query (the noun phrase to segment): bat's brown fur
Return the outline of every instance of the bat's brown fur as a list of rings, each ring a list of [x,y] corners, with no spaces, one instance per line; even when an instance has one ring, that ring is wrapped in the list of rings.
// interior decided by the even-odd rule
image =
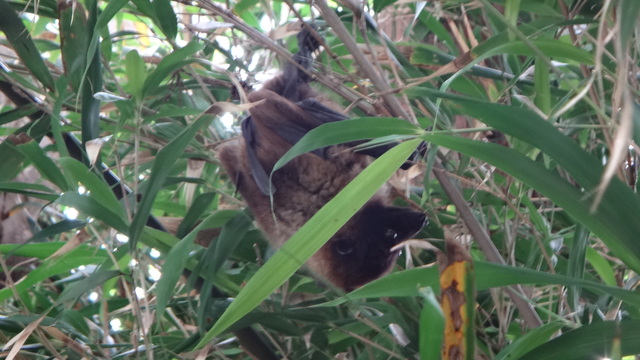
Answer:
[[[276,190],[273,196],[273,209],[268,195],[261,191],[254,179],[253,170],[248,157],[246,140],[241,136],[218,147],[218,154],[223,166],[252,211],[259,227],[275,246],[280,246],[286,241],[327,202],[331,199],[373,161],[370,156],[349,151],[346,146],[334,146],[328,149],[325,157],[310,153],[299,156],[274,173],[272,182]],[[349,222],[323,247],[307,262],[307,266],[316,274],[343,289],[348,290],[358,287],[388,272],[395,261],[397,254],[390,251],[391,247],[413,235],[420,230],[426,220],[424,214],[409,209],[390,206],[389,186],[385,184]],[[294,102],[282,96],[287,83],[299,79],[286,79],[284,74],[264,84],[263,88],[247,95],[250,102],[265,101],[250,110],[256,138],[253,148],[262,166],[270,171],[283,154],[291,148],[291,144],[278,135],[277,129],[301,125],[307,132],[316,126],[307,108],[300,107],[298,101],[317,97],[305,81],[298,83],[298,99]]]

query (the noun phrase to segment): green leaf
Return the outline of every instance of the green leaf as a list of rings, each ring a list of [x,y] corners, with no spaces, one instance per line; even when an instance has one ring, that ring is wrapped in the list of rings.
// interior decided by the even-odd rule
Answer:
[[[144,82],[142,93],[142,97],[147,96],[152,91],[156,89],[164,79],[179,69],[196,60],[187,60],[187,58],[203,48],[203,45],[197,42],[193,41],[182,48],[175,51],[162,59],[155,70],[148,74]]]
[[[44,240],[49,237],[52,237],[56,235],[82,227],[86,225],[86,221],[65,219],[58,222],[48,226],[43,229],[34,235],[28,242],[38,242]]]
[[[129,239],[132,249],[135,247],[150,214],[156,196],[162,187],[166,179],[171,172],[172,166],[167,166],[175,163],[182,155],[184,150],[193,139],[198,131],[211,121],[211,116],[207,114],[203,114],[158,152],[153,164],[145,193],[139,205],[135,214],[129,230]]]
[[[617,282],[614,270],[611,264],[604,258],[600,254],[597,250],[588,247],[586,250],[586,258],[590,264],[604,283],[610,286],[617,286]]]
[[[88,77],[95,77],[96,67],[96,61],[100,62],[100,36],[101,30],[105,28],[113,17],[120,12],[123,6],[129,2],[129,0],[111,0],[107,2],[107,6],[98,13],[95,6],[90,9],[91,13],[86,27],[89,28],[90,33],[89,37],[91,40],[88,47],[86,64],[83,70],[83,87]],[[87,132],[87,137],[89,137],[96,134],[97,128]],[[91,86],[87,86],[87,91],[92,97],[93,95]],[[92,138],[86,139],[83,137],[83,143],[91,139]],[[96,93],[100,90],[97,86],[95,93]],[[93,20],[97,14],[97,19]],[[97,1],[93,3],[97,5]],[[101,77],[98,81],[102,81]],[[97,126],[97,123],[92,124]]]
[[[432,12],[428,9],[424,9],[420,14],[420,19],[429,30],[438,37],[442,43],[446,45],[452,54],[457,54],[458,50],[456,44],[456,40],[454,40],[452,35],[442,23],[441,23],[439,14],[434,13],[438,10]]]
[[[79,266],[99,263],[107,260],[106,252],[103,250],[92,248],[87,251],[87,247],[78,247],[59,257],[52,259],[47,259],[35,269],[30,271],[27,276],[15,284],[15,289],[19,292],[23,292],[35,284],[56,275],[67,273],[71,270]],[[4,301],[14,295],[14,290],[11,288],[0,289],[0,301]],[[31,246],[45,247],[50,244],[39,244],[33,244],[25,245],[25,248],[31,249]],[[25,254],[25,256],[30,256],[22,248],[20,252],[16,251],[16,255]],[[4,249],[5,245],[0,245],[0,249]]]
[[[221,227],[235,216],[238,213],[234,211],[219,211],[212,214],[205,219],[186,236],[177,243],[170,251],[167,256],[167,260],[163,267],[163,272],[157,287],[157,302],[156,309],[157,320],[161,319],[164,314],[166,305],[174,292],[175,285],[179,279],[185,268],[189,258],[189,252],[192,251],[193,244],[199,231],[204,229]]]
[[[71,158],[61,158],[59,161],[66,174],[74,181],[83,185],[86,189],[91,197],[122,219],[126,218],[123,207],[118,200],[112,190],[106,182],[94,172],[87,168],[83,163]]]
[[[416,139],[401,144],[391,149],[369,166],[328,203],[324,206],[280,248],[278,252],[252,277],[228,308],[201,340],[197,346],[199,348],[209,343],[212,339],[252,310],[287,279],[353,216],[406,159],[421,141]]]
[[[574,232],[573,241],[571,245],[568,264],[567,275],[578,279],[582,279],[584,274],[585,266],[586,250],[588,246],[590,233],[583,225],[577,224]],[[569,303],[573,309],[578,309],[580,305],[579,303],[580,299],[581,289],[580,287],[570,287],[568,294]],[[607,284],[611,285],[615,286],[615,284]]]
[[[107,2],[107,3],[105,8],[100,11],[95,24],[88,24],[94,26],[91,30],[91,41],[87,53],[90,61],[93,60],[89,57],[91,57],[95,54],[99,44],[100,35],[100,31],[104,28],[108,26],[109,22],[113,19],[130,0],[111,0]]]
[[[50,242],[26,244],[6,244],[0,245],[0,254],[11,254],[15,256],[32,257],[40,259],[44,259],[55,253],[67,243],[66,241],[62,241],[58,242]],[[74,256],[85,257],[95,256],[99,258],[107,257],[104,249],[97,249],[91,245],[83,244],[73,250]]]
[[[57,300],[56,303],[61,304],[67,301],[74,300],[84,294],[101,285],[109,279],[122,275],[121,271],[113,270],[97,270],[86,278],[73,285],[67,286]]]
[[[117,213],[113,212],[103,204],[94,198],[87,195],[83,195],[73,192],[64,192],[56,201],[62,205],[71,207],[75,209],[86,216],[92,217],[112,227],[119,232],[126,234],[128,229],[126,220]]]
[[[640,320],[626,320],[622,321],[607,321],[590,324],[565,333],[537,347],[520,358],[522,360],[544,360],[549,359],[578,360],[591,359],[595,360],[609,358],[612,350],[617,346],[621,347],[621,356],[640,354]]]
[[[633,102],[633,131],[632,138],[636,143],[640,143],[640,104],[637,102]]]
[[[25,144],[18,145],[18,149],[31,160],[32,163],[40,173],[40,174],[60,188],[63,192],[71,189],[66,178],[60,170],[58,166],[35,141],[31,141]]]
[[[563,322],[553,321],[531,330],[524,335],[515,340],[496,355],[495,360],[520,359],[522,355],[528,352],[537,346],[545,343],[559,330],[565,325]]]
[[[537,57],[535,62],[534,83],[535,98],[534,103],[542,113],[549,114],[551,109],[551,92],[550,71],[550,67],[543,58]]]
[[[3,125],[19,119],[25,117],[27,117],[39,111],[39,110],[35,104],[27,104],[22,106],[17,107],[14,109],[10,110],[0,113],[0,125]],[[5,142],[1,143],[4,144]]]
[[[252,224],[252,219],[248,217],[245,213],[241,212],[224,225],[220,234],[209,246],[200,263],[193,271],[203,279],[200,291],[200,306],[198,309],[198,323],[200,328],[204,329],[208,327],[206,319],[210,314],[211,305],[213,301],[211,294],[213,289],[216,284],[219,288],[226,289],[235,290],[234,294],[240,291],[236,284],[224,281],[225,277],[225,273],[219,271],[222,267],[224,263],[241,243]]]
[[[136,6],[140,12],[141,12],[145,15],[153,20],[155,20],[155,12],[152,5],[150,0],[132,0],[131,2],[136,5]]]
[[[0,181],[7,181],[15,178],[26,165],[24,163],[27,158],[24,153],[19,150],[16,146],[9,141],[7,140],[0,143],[0,157],[5,160],[0,162]]]
[[[12,182],[0,182],[0,192],[18,193],[48,201],[54,201],[58,198],[59,194],[55,191],[43,185],[37,184],[24,183]]]
[[[135,49],[128,52],[125,57],[125,69],[127,77],[127,84],[129,93],[136,99],[141,100],[142,91],[145,78],[145,66],[144,62]]]
[[[90,47],[87,55],[86,68],[82,78],[81,89],[81,104],[82,144],[85,144],[89,141],[98,138],[100,134],[100,101],[93,96],[102,90],[102,83],[103,79],[102,72],[102,66],[100,53],[100,49],[97,45],[94,49]],[[87,23],[87,27],[90,32],[90,36],[96,39],[99,35],[96,24],[100,15],[97,5],[98,1],[92,1],[88,7],[89,15]]]
[[[634,306],[640,306],[640,293],[600,284],[595,282],[523,268],[484,262],[474,261],[474,268],[476,279],[476,287],[478,291],[518,284],[523,285],[551,285],[580,286],[591,290],[599,294],[608,294],[618,298]],[[420,268],[408,270],[391,274],[367,284],[360,288],[353,291],[342,298],[322,304],[322,306],[335,306],[348,300],[353,301],[359,299],[385,297],[398,297],[417,296],[419,287],[432,287],[435,291],[439,291],[439,275],[437,269],[433,268]]]
[[[593,65],[594,61],[593,54],[560,40],[550,39],[531,40],[531,43],[544,54],[549,57],[558,60],[580,64]],[[534,56],[536,55],[535,50],[521,41],[499,42],[501,41],[492,42],[488,41],[471,50],[478,58],[474,59],[474,64],[480,59],[485,59],[489,57],[504,54]]]
[[[445,317],[442,311],[440,304],[433,291],[429,286],[418,290],[419,294],[423,297],[424,301],[423,308],[420,313],[420,324],[419,343],[420,359],[427,360],[439,360],[441,357],[441,350],[443,343],[445,327]]]
[[[87,30],[87,20],[85,16],[85,9],[81,2],[71,2],[61,1],[57,3],[58,5],[58,12],[60,35],[60,48],[66,77],[69,79],[69,83],[75,91],[79,90],[82,82],[82,77],[86,64],[87,49],[89,45],[89,37],[90,33]]]
[[[520,0],[506,0],[505,8],[504,11],[504,15],[505,21],[514,26],[517,26],[518,19],[518,15],[520,10]]]
[[[188,211],[186,215],[185,215],[176,232],[176,236],[179,238],[185,237],[183,236],[192,229],[201,216],[209,207],[215,198],[216,194],[217,193],[211,192],[200,195],[196,197]]]
[[[373,3],[373,8],[375,12],[379,12],[381,11],[388,6],[392,5],[392,4],[396,3],[397,0],[374,0]]]
[[[257,5],[259,4],[259,0],[241,0],[237,2],[233,8],[233,12],[237,14],[241,14],[253,8]]]
[[[4,32],[8,41],[22,62],[33,75],[37,79],[46,87],[51,91],[55,90],[55,86],[53,78],[34,43],[29,31],[17,14],[9,5],[6,0],[0,0],[0,14],[2,14],[2,21],[0,21],[0,31]]]
[[[60,315],[60,319],[74,328],[79,336],[86,334],[90,334],[91,330],[85,317],[78,311],[70,309],[64,309]]]
[[[215,243],[209,246],[214,246],[213,258],[206,258],[207,262],[205,265],[205,269],[209,269],[212,274],[217,273],[222,266],[224,262],[233,252],[249,230],[252,223],[252,219],[242,212],[241,212],[225,224]]]
[[[583,192],[540,164],[533,161],[511,149],[493,144],[484,144],[443,135],[427,134],[424,138],[435,143],[486,161],[507,172],[543,193],[564,209],[574,218],[603,240],[612,251],[629,266],[636,270],[640,270],[640,242],[636,241],[636,234],[640,233],[640,224],[634,215],[640,213],[640,197],[621,181],[616,178],[612,179],[597,210],[591,214],[591,193],[598,187],[603,166],[595,157],[585,151],[572,139],[561,133],[551,124],[529,109],[483,102],[422,88],[425,93],[455,101],[468,116],[475,117],[498,130],[535,146],[555,161],[574,178],[577,183],[585,189]]]
[[[627,49],[628,45],[631,40],[632,36],[637,29],[638,17],[640,14],[640,2],[633,0],[621,0],[618,4],[619,23],[620,25],[620,35],[619,39],[622,49]]]
[[[590,213],[591,202],[580,189],[570,184],[555,172],[547,169],[541,163],[533,161],[512,149],[489,143],[484,143],[445,135],[429,134],[423,138],[433,143],[477,158],[492,164],[529,185],[547,196],[574,218],[577,222],[581,223],[602,239],[613,252],[629,266],[635,269],[640,269],[640,246],[634,234],[640,233],[640,223],[631,219],[640,211],[634,211],[637,196],[614,179],[595,214]],[[579,168],[575,172],[568,169],[580,183],[581,177],[576,175],[578,171],[593,179],[586,179],[589,185],[582,183],[588,190],[597,185],[597,176],[592,169],[600,167],[587,153],[578,153],[574,161],[581,161],[580,164],[567,164],[572,168]],[[562,135],[561,143],[556,145],[566,158],[561,160],[552,155],[559,163],[566,162],[572,154],[574,142]],[[558,132],[555,128],[544,135],[551,141]],[[521,115],[515,110],[508,115],[516,123]],[[591,174],[587,174],[583,167],[591,164],[595,167],[590,168]],[[529,140],[535,137],[539,128],[529,133]],[[502,114],[494,112],[495,116],[499,118]],[[530,123],[527,127],[534,126]]]
[[[69,150],[67,147],[64,139],[65,135],[63,134],[61,122],[62,122],[61,113],[63,104],[67,96],[67,92],[68,82],[66,76],[60,76],[56,82],[56,87],[57,97],[55,100],[50,116],[50,129],[59,157],[69,157]]]
[[[169,40],[174,40],[176,37],[178,29],[178,21],[175,13],[171,4],[170,0],[154,0],[152,4],[155,14],[156,22]]]
[[[181,117],[197,115],[203,111],[201,109],[184,107],[176,108],[169,104],[168,105],[160,108],[157,113],[153,114],[154,115],[145,116],[144,121],[146,123],[154,121],[163,118]]]
[[[352,141],[378,138],[393,135],[398,135],[396,139],[400,139],[407,136],[415,136],[420,134],[424,131],[405,120],[394,118],[369,117],[367,118],[358,118],[324,124],[306,133],[304,137],[297,142],[289,151],[280,158],[278,162],[274,165],[273,172],[281,168],[294,158],[299,155],[321,148],[333,145],[347,143]]]

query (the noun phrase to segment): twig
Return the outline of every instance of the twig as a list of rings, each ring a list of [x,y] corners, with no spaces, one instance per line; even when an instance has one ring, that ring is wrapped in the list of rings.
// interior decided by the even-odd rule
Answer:
[[[244,21],[233,14],[230,10],[223,8],[208,0],[196,0],[196,3],[204,9],[208,10],[219,16],[226,22],[233,24],[234,28],[246,34],[252,40],[278,55],[288,62],[292,63],[315,78],[318,82],[331,89],[350,103],[356,103],[361,110],[370,115],[376,114],[374,108],[370,103],[361,101],[360,96],[344,86],[339,86],[327,76],[317,72],[313,73],[308,72],[308,70],[301,67],[294,61],[290,52],[275,41],[263,33],[247,25]],[[188,0],[178,0],[179,2],[191,5],[193,4]]]
[[[380,72],[372,66],[342,22],[338,17],[333,9],[328,6],[325,0],[316,0],[315,5],[320,11],[327,24],[329,24],[336,34],[342,41],[353,57],[358,66],[371,81],[375,88],[383,93],[382,97],[389,109],[392,115],[396,117],[400,117],[409,120],[409,116],[396,97],[390,93],[391,88],[385,78],[381,76]]]

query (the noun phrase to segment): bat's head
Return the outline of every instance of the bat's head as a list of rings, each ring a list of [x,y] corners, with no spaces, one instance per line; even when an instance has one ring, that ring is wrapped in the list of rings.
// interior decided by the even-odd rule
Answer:
[[[321,266],[315,266],[313,257],[309,264],[312,269],[337,286],[347,291],[352,290],[387,273],[393,265],[398,255],[398,251],[390,251],[395,245],[410,238],[420,231],[427,222],[425,214],[421,212],[406,208],[388,206],[378,203],[368,203],[337,233],[328,242],[315,256]]]

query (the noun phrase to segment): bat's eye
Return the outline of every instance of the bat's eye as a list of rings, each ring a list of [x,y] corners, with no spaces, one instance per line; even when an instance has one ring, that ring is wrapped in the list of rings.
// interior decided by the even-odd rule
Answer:
[[[398,237],[398,233],[393,229],[392,228],[388,228],[385,232],[384,237],[385,235],[385,238],[392,241],[396,241]]]
[[[335,251],[339,254],[342,255],[346,255],[351,254],[354,250],[354,248],[350,242],[346,240],[337,240],[333,242],[332,246]]]

